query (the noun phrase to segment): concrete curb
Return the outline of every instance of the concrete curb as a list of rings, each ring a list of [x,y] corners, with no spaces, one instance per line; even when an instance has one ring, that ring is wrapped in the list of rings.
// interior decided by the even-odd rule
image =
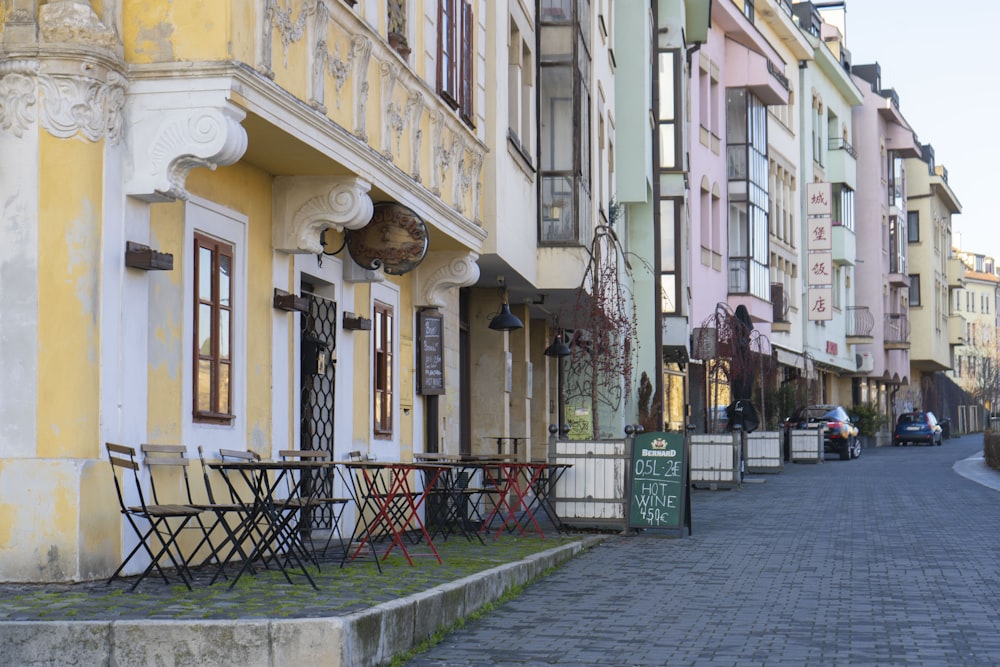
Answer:
[[[56,664],[89,666],[154,664],[166,667],[174,665],[238,665],[253,667],[294,664],[300,667],[372,667],[389,662],[395,656],[413,648],[439,630],[450,627],[517,586],[527,584],[547,571],[602,541],[606,537],[595,535],[507,564],[397,600],[342,617],[306,619],[242,619],[219,621],[30,621],[0,622],[0,665],[27,667]]]
[[[1000,490],[1000,472],[989,467],[985,462],[984,455],[981,453],[956,462],[953,466],[953,470],[958,474],[970,480],[992,489],[996,490]]]

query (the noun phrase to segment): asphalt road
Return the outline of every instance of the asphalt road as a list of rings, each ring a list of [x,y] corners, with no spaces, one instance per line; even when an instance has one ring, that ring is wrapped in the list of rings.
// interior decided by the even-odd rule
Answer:
[[[781,474],[763,476],[735,491],[695,491],[692,497],[693,535],[678,539],[644,534],[609,539],[528,588],[521,596],[446,637],[441,643],[406,663],[409,667],[489,666],[814,665],[1000,665],[1000,490],[1000,476],[968,458],[982,454],[981,433],[945,441],[942,447],[890,447],[865,450],[860,459],[846,462],[831,456],[822,464],[788,464]]]

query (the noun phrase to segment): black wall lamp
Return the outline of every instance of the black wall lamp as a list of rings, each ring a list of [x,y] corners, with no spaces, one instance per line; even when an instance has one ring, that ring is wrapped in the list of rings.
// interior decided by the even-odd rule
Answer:
[[[559,358],[569,356],[571,352],[564,339],[565,339],[564,333],[562,329],[558,330],[552,343],[545,349],[543,354],[546,356]]]
[[[521,320],[511,312],[508,301],[508,297],[504,279],[501,275],[498,279],[501,302],[500,311],[493,317],[488,325],[490,329],[500,331],[510,331],[523,328],[523,324]]]
[[[542,352],[546,356],[555,358],[557,370],[557,413],[558,425],[550,426],[550,432],[554,435],[559,434],[562,438],[568,433],[569,428],[566,424],[565,416],[564,375],[562,359],[570,355],[571,351],[565,340],[565,330],[559,328],[552,343]]]

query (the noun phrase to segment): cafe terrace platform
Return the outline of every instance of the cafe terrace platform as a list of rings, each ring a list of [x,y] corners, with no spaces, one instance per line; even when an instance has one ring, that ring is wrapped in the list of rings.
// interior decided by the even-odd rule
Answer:
[[[290,584],[276,571],[242,579],[232,589],[224,583],[194,587],[194,591],[150,577],[131,593],[129,577],[106,586],[103,581],[51,585],[0,584],[0,664],[17,666],[67,664],[244,665],[248,667],[279,665],[353,667],[383,664],[440,630],[453,625],[514,588],[526,584],[605,538],[597,534],[562,535],[545,538],[509,536],[483,543],[453,538],[438,543],[442,564],[426,559],[413,568],[397,555],[379,571],[373,562],[354,562],[341,569],[339,553],[326,558],[315,575],[318,591],[305,584]]]

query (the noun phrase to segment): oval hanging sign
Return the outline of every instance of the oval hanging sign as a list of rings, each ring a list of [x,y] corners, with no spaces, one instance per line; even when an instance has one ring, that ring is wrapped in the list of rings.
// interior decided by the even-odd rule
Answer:
[[[371,221],[361,229],[348,231],[347,236],[348,251],[355,262],[366,269],[373,270],[382,267],[386,274],[402,275],[416,268],[427,254],[429,240],[427,228],[424,222],[412,209],[394,202],[375,203]]]

